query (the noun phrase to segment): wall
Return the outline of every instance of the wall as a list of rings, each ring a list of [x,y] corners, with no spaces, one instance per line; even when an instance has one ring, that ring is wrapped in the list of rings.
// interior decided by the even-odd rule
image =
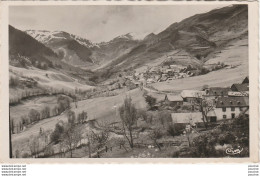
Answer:
[[[237,107],[236,106],[235,111],[231,111],[231,109],[232,108],[228,107],[226,108],[226,112],[224,112],[223,113],[222,108],[215,108],[215,113],[217,117],[217,121],[222,120],[223,120],[223,115],[226,115],[226,119],[232,119],[232,118],[231,114],[234,113],[235,113],[235,117],[237,117],[242,111],[241,112],[239,107]],[[244,107],[243,110],[245,109]]]

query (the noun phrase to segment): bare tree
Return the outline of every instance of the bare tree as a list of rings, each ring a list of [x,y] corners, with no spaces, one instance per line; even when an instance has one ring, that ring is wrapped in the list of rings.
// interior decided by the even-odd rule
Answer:
[[[124,104],[119,108],[119,112],[122,125],[122,129],[124,137],[125,137],[129,144],[132,149],[134,146],[134,140],[133,136],[134,128],[132,128],[136,125],[138,116],[137,115],[137,111],[135,107],[132,103],[132,99],[127,97],[126,97],[124,101]]]
[[[36,136],[31,136],[29,142],[29,146],[31,153],[31,155],[36,157],[36,159],[39,151],[40,145],[39,140],[37,136],[35,137]]]
[[[68,123],[67,125],[66,123],[65,131],[63,136],[63,140],[65,144],[70,152],[70,156],[72,159],[73,155],[73,151],[77,146],[81,140],[82,138],[82,127],[78,125],[79,126],[75,126],[72,124]]]
[[[92,131],[91,137],[91,141],[93,145],[94,143],[96,150],[98,159],[99,157],[100,159],[100,149],[102,149],[105,145],[107,142],[109,138],[109,133],[105,130],[100,131],[102,132],[96,132]]]
[[[82,124],[83,123],[86,121],[88,116],[87,117],[87,112],[83,111],[82,112],[78,114],[77,118],[77,122]]]
[[[195,107],[197,107],[202,114],[202,118],[204,125],[207,130],[208,126],[208,122],[209,122],[208,116],[207,116],[210,111],[213,110],[214,106],[213,102],[209,100],[208,101],[205,97],[197,95],[197,97],[195,101],[193,103]]]
[[[125,140],[121,138],[117,138],[116,140],[116,144],[120,146],[120,150],[122,145],[122,147],[123,147],[126,152],[128,152],[128,151],[125,146],[126,141]]]
[[[160,128],[156,127],[157,128],[154,128],[150,131],[148,135],[150,138],[158,148],[161,152],[161,148],[157,141],[159,139],[162,137],[162,130],[161,132]]]
[[[50,116],[50,109],[47,105],[41,112],[41,118],[43,119],[51,117]]]

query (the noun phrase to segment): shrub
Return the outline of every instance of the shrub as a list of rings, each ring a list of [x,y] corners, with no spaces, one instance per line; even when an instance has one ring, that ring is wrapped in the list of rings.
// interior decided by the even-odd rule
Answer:
[[[63,124],[59,123],[57,123],[55,127],[55,129],[51,135],[51,141],[55,143],[56,144],[61,140],[62,136],[62,135],[64,132],[64,128]]]
[[[169,125],[167,129],[168,134],[174,137],[175,136],[177,136],[183,134],[184,129],[183,125],[177,124],[172,124],[174,125]]]
[[[37,110],[33,109],[31,109],[28,115],[29,118],[31,123],[35,122],[40,120],[40,114]]]
[[[9,80],[9,86],[14,88],[18,86],[19,84],[19,79],[15,76],[11,76]]]

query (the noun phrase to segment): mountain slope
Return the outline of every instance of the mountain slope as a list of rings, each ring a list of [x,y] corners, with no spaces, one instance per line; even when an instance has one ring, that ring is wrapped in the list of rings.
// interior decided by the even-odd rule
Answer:
[[[37,40],[55,51],[63,61],[71,65],[75,65],[90,64],[94,62],[90,59],[91,52],[90,48],[95,47],[97,46],[93,44],[90,41],[66,32],[60,31],[56,31],[52,32],[48,31],[44,31],[40,30],[41,31],[33,30],[27,30],[26,33],[33,37]]]
[[[168,28],[156,35],[152,34],[148,35],[144,40],[139,42],[133,49],[110,64],[110,68],[115,68],[116,64],[118,69],[129,68],[131,67],[136,68],[141,65],[148,64],[153,60],[166,56],[175,51],[181,51],[186,53],[189,55],[181,57],[186,61],[182,63],[179,58],[178,64],[184,65],[198,63],[198,59],[202,64],[207,60],[211,59],[210,54],[227,46],[231,42],[239,38],[243,39],[247,38],[248,26],[248,10],[247,5],[234,5],[218,9],[202,14],[198,14],[183,20],[181,22],[172,24]],[[174,60],[176,56],[172,56],[172,60]],[[186,59],[190,60],[188,63]],[[181,54],[177,57],[180,58]]]
[[[9,25],[9,50],[10,54],[15,54],[19,53],[21,55],[27,56],[29,57],[38,55],[42,54],[43,55],[54,56],[55,58],[56,54],[53,51],[44,45],[40,43],[35,40],[30,36],[19,30]]]

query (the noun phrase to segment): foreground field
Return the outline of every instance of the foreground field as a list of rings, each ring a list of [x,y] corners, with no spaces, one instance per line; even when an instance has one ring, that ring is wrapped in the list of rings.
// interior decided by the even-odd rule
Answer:
[[[77,114],[82,112],[83,110],[88,113],[88,120],[98,119],[100,121],[105,121],[103,122],[110,121],[108,122],[118,121],[119,117],[117,112],[118,108],[122,105],[125,97],[127,96],[131,96],[133,102],[138,109],[142,109],[146,108],[146,103],[142,95],[144,95],[140,89],[135,89],[128,92],[123,93],[119,95],[111,97],[103,97],[85,100],[83,101],[79,101],[76,108],[74,103],[71,103],[71,110]],[[39,134],[40,127],[45,131],[54,129],[57,122],[61,121],[59,120],[67,121],[67,116],[65,111],[61,115],[42,120],[34,124],[34,125],[20,133],[12,135],[12,139],[14,148],[24,146],[26,149],[27,142],[30,136]],[[15,114],[19,114],[18,110],[21,108],[17,107],[16,112],[12,112]],[[26,104],[29,105],[29,102]],[[24,145],[21,144],[24,143]]]

